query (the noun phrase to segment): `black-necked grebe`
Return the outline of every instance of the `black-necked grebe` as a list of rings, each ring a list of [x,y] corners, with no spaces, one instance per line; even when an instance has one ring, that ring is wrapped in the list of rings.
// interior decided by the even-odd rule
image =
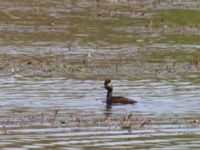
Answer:
[[[106,101],[108,105],[110,105],[114,103],[115,104],[132,104],[137,103],[137,101],[127,98],[120,96],[112,96],[113,87],[112,84],[111,80],[105,80],[104,85],[104,86],[107,91]]]

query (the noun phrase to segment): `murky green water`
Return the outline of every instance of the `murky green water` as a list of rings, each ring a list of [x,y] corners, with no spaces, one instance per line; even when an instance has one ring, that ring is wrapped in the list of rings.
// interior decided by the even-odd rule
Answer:
[[[199,51],[200,31],[199,9],[200,5],[198,1],[145,0],[117,0],[90,1],[74,0],[52,0],[38,1],[11,0],[0,2],[0,125],[0,149],[5,150],[18,149],[22,150],[35,149],[41,150],[48,149],[116,149],[200,149],[200,143],[200,104],[199,100],[200,94],[200,55]],[[106,78],[112,79],[114,86],[114,94],[131,98],[138,101],[137,105],[114,106],[110,109],[106,108],[105,98],[106,94],[103,83]],[[127,126],[131,121],[131,125]]]

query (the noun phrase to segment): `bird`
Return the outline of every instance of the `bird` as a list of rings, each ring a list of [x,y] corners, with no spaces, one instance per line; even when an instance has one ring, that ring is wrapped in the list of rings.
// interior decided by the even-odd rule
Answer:
[[[108,80],[105,80],[104,84],[104,88],[107,90],[106,101],[107,105],[118,104],[134,104],[138,102],[136,101],[125,97],[119,96],[112,96],[112,94],[113,88],[112,83],[110,79],[106,79]]]

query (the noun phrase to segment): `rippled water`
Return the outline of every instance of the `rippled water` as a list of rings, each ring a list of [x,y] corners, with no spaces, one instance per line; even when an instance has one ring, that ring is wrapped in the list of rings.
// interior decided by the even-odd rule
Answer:
[[[52,78],[46,79],[36,78],[32,79],[20,78],[1,78],[0,83],[1,86],[0,91],[1,95],[0,100],[0,120],[1,124],[0,135],[0,148],[5,150],[10,149],[57,149],[82,148],[86,149],[103,148],[140,148],[144,149],[148,147],[154,149],[184,149],[199,148],[200,128],[199,116],[200,112],[200,104],[199,100],[200,94],[200,86],[196,83],[188,82],[184,82],[177,80],[165,81],[167,80],[137,80],[133,81],[123,80],[113,80],[115,95],[122,95],[134,99],[138,101],[137,105],[113,106],[110,111],[106,109],[105,98],[106,92],[103,87],[103,81],[79,80],[72,80],[60,78]],[[140,127],[135,126],[129,130],[120,128],[117,118],[131,112],[136,118],[145,118],[151,120],[151,124]],[[81,116],[88,119],[89,124],[70,124],[70,117]],[[106,122],[108,116],[113,119],[113,124],[108,127],[101,124],[92,124],[90,119],[101,119]]]
[[[200,109],[199,50],[199,32],[198,11],[200,7],[199,2],[192,0],[188,1],[182,0],[175,1],[167,0],[152,0],[146,1],[130,0],[97,0],[92,2],[88,0],[56,0],[36,1],[13,0],[1,2],[0,9],[0,31],[1,35],[0,40],[0,150],[23,150],[36,149],[40,150],[53,149],[156,149],[200,149]],[[121,95],[139,101],[134,105],[117,105],[107,109],[105,101],[106,92],[103,86],[103,80],[106,75],[121,80],[113,80],[114,90],[114,95]],[[180,15],[184,17],[175,18]],[[127,126],[131,121],[131,125]]]

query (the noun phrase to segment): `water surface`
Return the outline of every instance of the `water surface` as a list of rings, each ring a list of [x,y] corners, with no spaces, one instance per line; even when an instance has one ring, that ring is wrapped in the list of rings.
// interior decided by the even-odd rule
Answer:
[[[20,78],[2,78],[0,82],[1,86],[0,92],[1,92],[0,104],[1,108],[0,112],[1,130],[1,149],[52,149],[83,148],[92,149],[96,147],[104,149],[109,147],[116,148],[148,148],[152,149],[159,148],[179,149],[183,147],[190,149],[200,147],[199,138],[200,129],[199,126],[199,117],[200,111],[199,104],[200,88],[198,84],[193,82],[186,82],[175,80],[134,80],[130,81],[126,80],[113,80],[115,95],[122,95],[139,101],[136,105],[114,106],[109,110],[106,109],[105,98],[106,92],[103,88],[103,81],[97,80],[76,80],[60,78],[49,78],[45,79],[37,78],[32,79]],[[123,117],[131,112],[135,119],[131,129],[122,129],[119,124]],[[141,127],[140,124],[147,118],[151,123]]]
[[[0,126],[0,149],[4,150],[57,149],[155,149],[200,149],[200,104],[200,88],[199,84],[200,62],[199,44],[200,39],[199,32],[200,25],[199,14],[200,3],[196,0],[180,0],[176,1],[166,0],[117,0],[98,0],[94,1],[86,0],[53,0],[37,1],[12,0],[1,2],[0,9]],[[108,78],[113,79],[114,95],[121,95],[137,100],[137,104],[124,106],[118,105],[108,109],[105,102],[106,91],[103,87],[104,80]]]

